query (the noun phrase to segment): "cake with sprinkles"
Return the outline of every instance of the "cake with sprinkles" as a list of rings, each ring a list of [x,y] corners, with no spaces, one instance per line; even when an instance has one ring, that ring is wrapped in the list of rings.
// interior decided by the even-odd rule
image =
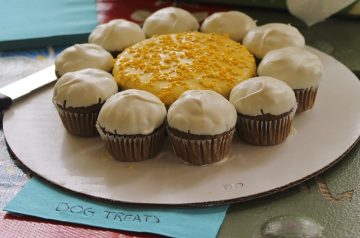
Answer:
[[[227,98],[231,90],[235,85],[244,80],[254,76],[256,72],[255,58],[244,46],[232,40],[227,36],[210,33],[190,32],[179,33],[155,36],[151,38],[138,43],[126,49],[119,55],[115,61],[113,72],[114,77],[118,84],[123,89],[138,89],[148,91],[159,97],[164,104],[168,107],[184,92],[188,90],[213,90]]]

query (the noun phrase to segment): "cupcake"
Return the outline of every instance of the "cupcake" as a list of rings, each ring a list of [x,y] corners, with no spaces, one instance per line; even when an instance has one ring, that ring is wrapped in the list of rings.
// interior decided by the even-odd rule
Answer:
[[[256,23],[252,18],[245,14],[239,11],[230,11],[226,12],[218,12],[211,15],[206,18],[202,24],[200,30],[205,33],[210,33],[227,34],[233,41],[241,42],[243,38],[248,32],[256,27]]]
[[[155,96],[149,92],[132,89],[120,92],[109,98],[102,108],[98,117],[96,126],[99,133],[104,142],[106,147],[109,152],[116,160],[129,162],[147,160],[157,155],[161,149],[164,140],[165,130],[166,109],[164,104]]]
[[[143,28],[146,37],[150,37],[154,35],[177,33],[193,31],[197,31],[199,27],[199,24],[196,18],[189,12],[185,10],[179,8],[173,7],[166,7],[168,8],[163,8],[155,12],[151,15],[144,21]]]
[[[255,29],[249,31],[244,38],[242,43],[259,59],[262,59],[265,55],[267,53],[272,50],[286,47],[290,46],[305,47],[305,40],[301,33],[294,27],[289,24],[277,23],[270,23],[255,28]]]
[[[284,82],[275,78],[262,76],[249,79],[240,83],[232,89],[229,100],[235,106],[238,116],[236,127],[239,138],[245,142],[256,145],[274,145],[283,142],[289,135],[293,118],[296,111],[296,99],[293,90]]]
[[[114,58],[124,49],[132,45],[145,39],[145,36],[141,28],[138,24],[125,20],[121,19],[117,19],[108,22],[108,23],[98,25],[91,33],[89,37],[89,43],[97,44],[101,46],[106,50],[112,54]]]
[[[176,155],[186,162],[193,165],[204,165],[214,163],[222,160],[229,151],[235,128],[236,120],[236,111],[233,105],[221,95],[213,91],[207,90],[189,90],[182,94],[180,98],[173,103],[169,108],[167,117],[168,129],[168,134],[174,151]]]
[[[54,87],[53,96],[52,100],[58,112],[64,126],[69,133],[77,136],[88,137],[97,135],[97,131],[95,127],[97,117],[101,107],[110,96],[117,92],[118,88],[116,83],[111,74],[101,70],[89,68],[82,70],[66,73],[57,81]]]
[[[294,91],[297,101],[297,112],[302,112],[311,109],[313,106],[316,98],[318,87],[323,75],[323,65],[318,57],[304,48],[294,47],[288,47],[271,51],[265,55],[260,64],[257,71],[259,76],[270,76],[281,80],[288,84]]]
[[[75,71],[87,68],[95,68],[100,69],[107,72],[111,72],[113,65],[113,58],[109,52],[108,52],[99,45],[86,43],[87,44],[76,44],[65,49],[56,57],[55,62],[55,72],[58,78],[59,78],[66,73]]]

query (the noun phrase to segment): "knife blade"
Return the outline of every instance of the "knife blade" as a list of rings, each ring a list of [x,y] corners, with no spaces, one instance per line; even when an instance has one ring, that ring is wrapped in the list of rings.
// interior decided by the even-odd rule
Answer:
[[[55,74],[55,65],[51,65],[35,73],[16,81],[1,88],[0,89],[0,112],[10,107],[12,103],[23,96],[28,94],[35,90],[44,86],[52,82],[56,81],[57,78]]]

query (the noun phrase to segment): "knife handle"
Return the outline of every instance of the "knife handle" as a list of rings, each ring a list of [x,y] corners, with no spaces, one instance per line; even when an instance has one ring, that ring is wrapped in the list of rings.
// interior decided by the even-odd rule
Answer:
[[[13,100],[9,97],[5,95],[0,93],[0,112],[2,112],[11,106],[13,102]]]

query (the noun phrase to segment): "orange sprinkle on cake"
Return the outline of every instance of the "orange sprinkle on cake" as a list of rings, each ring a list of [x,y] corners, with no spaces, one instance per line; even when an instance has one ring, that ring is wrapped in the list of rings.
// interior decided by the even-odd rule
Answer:
[[[133,88],[148,91],[156,95],[169,107],[184,91],[192,89],[209,89],[217,92],[228,98],[231,90],[236,84],[255,75],[256,69],[255,58],[244,46],[232,40],[228,36],[213,34],[209,34],[197,32],[182,33],[156,36],[138,43],[124,50],[116,59],[113,71],[114,77],[118,84],[123,89],[128,89]]]

